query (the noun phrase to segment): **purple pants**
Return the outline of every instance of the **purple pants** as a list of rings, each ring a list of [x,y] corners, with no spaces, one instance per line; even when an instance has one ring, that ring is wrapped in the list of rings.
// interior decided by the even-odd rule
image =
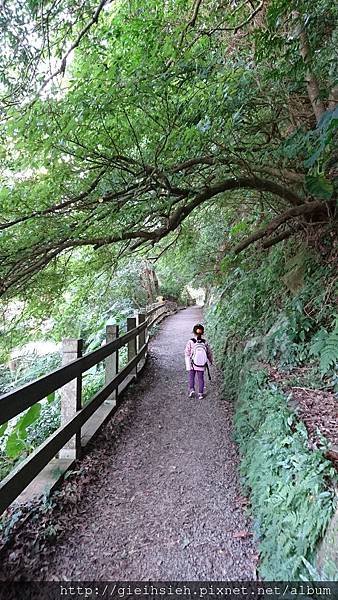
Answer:
[[[189,372],[189,390],[195,389],[195,375],[197,375],[199,391],[200,394],[202,394],[204,390],[204,371],[196,371],[192,368]]]

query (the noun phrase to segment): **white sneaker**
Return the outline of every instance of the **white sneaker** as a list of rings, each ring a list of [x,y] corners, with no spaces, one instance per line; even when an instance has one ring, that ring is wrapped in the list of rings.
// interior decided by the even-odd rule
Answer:
[[[198,398],[199,400],[204,399],[204,394],[203,393],[199,393]]]
[[[189,394],[189,398],[191,398],[195,397],[195,390],[191,389],[193,390],[190,390]]]

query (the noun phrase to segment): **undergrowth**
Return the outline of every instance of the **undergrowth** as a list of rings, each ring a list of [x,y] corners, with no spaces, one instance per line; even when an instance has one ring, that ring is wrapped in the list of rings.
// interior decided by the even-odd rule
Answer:
[[[310,450],[306,428],[289,407],[286,396],[268,379],[266,366],[271,365],[287,378],[294,378],[294,385],[305,385],[301,377],[306,377],[307,388],[333,391],[338,389],[337,369],[338,353],[338,313],[336,301],[337,279],[332,254],[326,262],[313,250],[300,246],[296,248],[290,243],[284,243],[270,250],[269,254],[225,260],[223,284],[209,291],[210,302],[206,313],[207,333],[214,348],[216,359],[223,371],[225,394],[235,399],[235,435],[241,451],[241,473],[244,485],[250,497],[252,514],[260,553],[260,575],[266,579],[306,579],[312,576],[314,555],[334,510],[333,482],[337,477],[331,463],[325,459],[323,450]]]
[[[304,424],[298,421],[295,415],[287,406],[287,398],[274,386],[270,386],[265,371],[249,371],[244,380],[240,390],[235,420],[235,434],[242,456],[241,469],[244,485],[250,495],[256,537],[259,543],[261,576],[268,580],[278,579],[289,580],[309,577],[307,565],[312,564],[317,543],[324,533],[332,515],[334,506],[334,490],[329,482],[335,477],[335,472],[330,461],[325,459],[321,450],[310,450],[307,443],[308,437]]]
[[[295,250],[290,246],[281,246],[274,249],[264,260],[258,254],[255,259],[243,259],[225,273],[223,286],[213,291],[213,299],[207,311],[208,330],[213,339],[214,349],[220,363],[224,364],[236,354],[247,353],[252,349],[253,353],[270,362],[275,362],[284,367],[291,367],[311,362],[318,373],[319,379],[325,375],[328,383],[335,383],[334,377],[338,360],[338,332],[337,281],[335,261],[325,264],[312,252],[299,249]],[[286,276],[293,273],[298,267],[299,289],[292,294],[285,283]],[[246,347],[249,338],[252,343],[251,348]]]

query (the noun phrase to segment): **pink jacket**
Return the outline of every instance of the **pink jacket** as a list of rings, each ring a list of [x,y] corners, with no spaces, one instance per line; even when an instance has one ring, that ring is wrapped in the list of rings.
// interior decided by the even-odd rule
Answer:
[[[189,371],[193,369],[193,370],[200,371],[204,371],[204,367],[195,366],[197,365],[192,366],[191,362],[191,358],[193,354],[195,344],[191,339],[187,342],[185,350],[185,358],[186,370]],[[211,349],[207,342],[205,342],[206,350],[209,363],[212,364],[213,360],[213,357]]]

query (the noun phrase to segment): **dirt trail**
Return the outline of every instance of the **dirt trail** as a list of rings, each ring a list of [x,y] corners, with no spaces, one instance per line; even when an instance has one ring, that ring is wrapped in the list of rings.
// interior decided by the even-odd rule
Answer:
[[[160,332],[152,342],[150,361],[139,384],[133,387],[126,402],[96,442],[89,458],[85,457],[81,463],[89,483],[83,484],[74,514],[67,508],[53,510],[52,527],[60,533],[54,543],[39,548],[30,562],[27,551],[18,571],[22,578],[73,580],[250,580],[255,577],[256,549],[252,541],[250,522],[244,513],[243,500],[239,482],[237,449],[232,439],[232,406],[223,396],[219,374],[213,369],[213,381],[209,384],[207,397],[203,401],[187,398],[187,380],[183,357],[184,345],[191,335],[192,325],[202,319],[200,310],[194,307],[177,313],[162,322]],[[110,438],[115,434],[113,421],[121,422],[127,418],[127,424],[120,428],[113,445]],[[17,560],[14,546],[11,559],[4,559],[4,569]],[[100,473],[90,475],[100,465]],[[66,511],[69,515],[65,532]],[[73,483],[65,482],[74,490]]]

